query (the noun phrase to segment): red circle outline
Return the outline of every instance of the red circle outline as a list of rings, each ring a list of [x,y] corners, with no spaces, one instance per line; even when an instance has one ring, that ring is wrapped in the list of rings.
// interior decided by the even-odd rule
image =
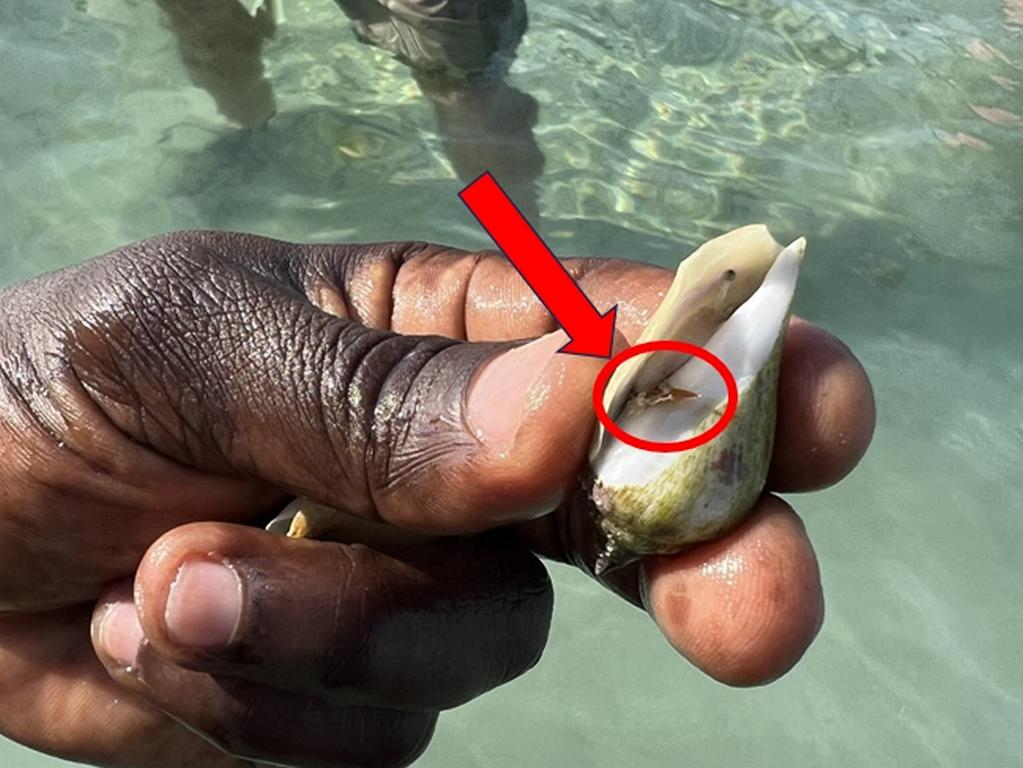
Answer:
[[[736,381],[732,373],[721,359],[703,347],[685,342],[666,340],[654,340],[633,346],[613,356],[601,369],[594,384],[592,397],[594,410],[598,419],[608,432],[620,441],[637,448],[649,451],[662,453],[679,452],[692,449],[707,443],[722,433],[734,417],[737,409],[739,396]],[[604,392],[613,373],[621,364],[636,356],[657,351],[670,351],[688,354],[701,359],[713,367],[726,383],[727,399],[724,413],[709,429],[688,439],[672,442],[663,442],[646,440],[633,435],[622,428],[611,419],[603,404]]]

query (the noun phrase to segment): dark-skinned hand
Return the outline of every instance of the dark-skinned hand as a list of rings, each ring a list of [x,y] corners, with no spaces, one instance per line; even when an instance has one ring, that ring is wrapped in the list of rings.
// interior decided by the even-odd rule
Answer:
[[[0,732],[33,747],[72,759],[114,766],[239,768],[255,761],[299,766],[398,765],[412,761],[430,739],[438,714],[528,670],[546,642],[553,596],[537,553],[592,569],[595,536],[589,516],[573,500],[594,420],[588,400],[601,360],[556,354],[565,336],[503,258],[417,243],[305,247],[245,235],[179,233],[145,241],[0,292]],[[761,683],[781,675],[798,660],[822,624],[823,606],[817,563],[801,522],[786,503],[766,493],[745,523],[721,539],[616,571],[605,582],[616,592],[646,609],[673,646],[707,674],[735,686]],[[851,470],[869,443],[875,414],[869,382],[848,349],[825,331],[794,319],[783,350],[777,434],[769,490],[798,491],[827,487]],[[402,529],[441,537],[394,552],[357,545],[285,539],[259,527],[297,494]],[[598,309],[619,304],[619,331],[633,341],[672,280],[669,271],[614,259],[566,262]]]

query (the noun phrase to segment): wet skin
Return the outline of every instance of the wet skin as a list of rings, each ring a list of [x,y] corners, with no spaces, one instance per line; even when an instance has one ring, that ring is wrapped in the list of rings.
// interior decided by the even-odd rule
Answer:
[[[552,320],[503,258],[413,242],[358,246],[298,246],[239,234],[179,233],[136,244],[0,293],[0,732],[26,744],[77,760],[125,766],[241,766],[257,760],[303,766],[398,765],[411,761],[428,743],[438,713],[525,672],[545,645],[552,605],[551,585],[536,553],[593,569],[593,527],[575,492],[593,423],[588,397],[601,360],[553,354],[561,342]],[[612,573],[606,585],[648,611],[673,646],[710,676],[734,685],[763,684],[790,669],[821,627],[823,602],[816,560],[801,523],[788,504],[766,493],[745,524],[721,539]],[[848,349],[829,333],[796,319],[788,330],[782,362],[778,428],[769,488],[778,492],[817,489],[835,483],[852,469],[868,445],[875,417],[869,381]],[[437,539],[392,550],[277,538],[258,528],[295,494]],[[579,260],[568,265],[599,309],[619,303],[619,331],[634,340],[671,282],[667,270],[618,260]]]

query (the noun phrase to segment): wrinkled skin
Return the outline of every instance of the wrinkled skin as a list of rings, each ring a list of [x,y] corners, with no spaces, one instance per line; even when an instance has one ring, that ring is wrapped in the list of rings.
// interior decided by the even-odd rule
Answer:
[[[352,246],[299,246],[243,235],[179,233],[137,243],[90,262],[0,292],[0,732],[36,748],[77,760],[122,766],[240,766],[259,761],[302,766],[406,764],[426,746],[439,713],[523,673],[538,659],[546,640],[553,600],[549,579],[534,553],[592,569],[595,532],[576,491],[594,419],[587,405],[600,360],[553,354],[564,338],[550,335],[525,348],[519,340],[552,332],[554,323],[503,258],[417,243]],[[787,671],[803,654],[822,622],[823,604],[816,561],[802,525],[786,503],[766,494],[745,525],[716,541],[612,573],[606,585],[649,612],[672,645],[708,674],[735,686],[763,683]],[[776,449],[768,486],[774,490],[807,490],[833,484],[854,467],[870,440],[874,415],[870,384],[850,352],[827,332],[794,320],[783,353]],[[274,537],[258,528],[295,494],[437,539],[392,550]],[[619,331],[633,340],[672,280],[666,270],[614,260],[567,262],[599,309],[619,303]],[[202,598],[172,604],[195,563],[227,565],[237,580],[241,614],[228,636],[218,637]]]

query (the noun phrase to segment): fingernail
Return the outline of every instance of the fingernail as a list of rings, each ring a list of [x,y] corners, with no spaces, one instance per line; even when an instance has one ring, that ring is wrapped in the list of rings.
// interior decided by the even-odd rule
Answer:
[[[234,638],[241,620],[243,602],[242,585],[235,571],[224,564],[206,561],[188,561],[181,566],[171,586],[165,610],[165,616],[168,639],[181,647],[214,651],[228,646]]]
[[[477,372],[468,392],[466,411],[470,429],[481,443],[496,449],[510,447],[536,389],[543,382],[546,369],[553,363],[558,350],[568,342],[568,335],[559,330],[501,354],[487,363]]]
[[[129,600],[110,604],[102,619],[99,631],[99,642],[105,653],[119,666],[130,669],[136,665],[138,653],[144,636],[134,603]]]

